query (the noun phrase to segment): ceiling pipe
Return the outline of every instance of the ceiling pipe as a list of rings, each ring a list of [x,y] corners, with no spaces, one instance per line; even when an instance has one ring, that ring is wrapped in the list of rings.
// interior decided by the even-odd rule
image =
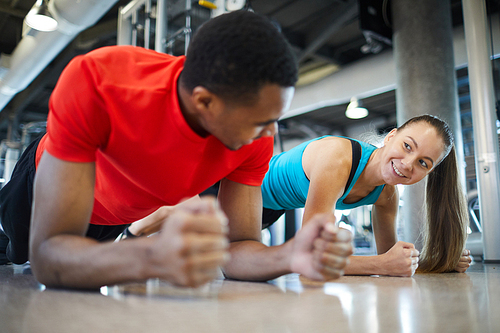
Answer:
[[[329,38],[337,32],[350,21],[357,17],[359,12],[358,5],[357,1],[351,1],[346,4],[345,8],[340,15],[336,15],[332,20],[330,25],[322,31],[320,35],[315,38],[298,57],[298,63],[302,63],[305,60],[322,46],[323,46],[327,39]]]
[[[50,32],[43,32],[30,28],[25,24],[22,38],[10,56],[2,54],[2,58],[0,62],[0,111],[4,109],[11,99],[19,92],[25,89],[80,32],[94,25],[118,0],[50,0],[49,9],[51,13],[58,22],[57,30]]]

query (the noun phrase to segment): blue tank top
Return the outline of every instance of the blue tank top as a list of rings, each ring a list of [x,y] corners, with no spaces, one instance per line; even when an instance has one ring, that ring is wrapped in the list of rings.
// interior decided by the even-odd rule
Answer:
[[[329,136],[323,136],[303,143],[286,152],[273,156],[270,162],[269,169],[262,183],[262,190],[263,206],[268,209],[279,210],[284,209],[286,210],[304,207],[309,189],[310,182],[305,173],[302,166],[302,160],[303,152],[309,143]],[[349,193],[363,171],[371,155],[376,149],[376,147],[361,141],[349,139],[358,142],[361,147],[361,156],[355,173],[352,180],[342,196],[336,203],[335,208],[339,210],[352,209],[360,206],[372,204],[376,202],[385,185],[378,186],[365,197],[354,203],[344,203],[343,201]]]

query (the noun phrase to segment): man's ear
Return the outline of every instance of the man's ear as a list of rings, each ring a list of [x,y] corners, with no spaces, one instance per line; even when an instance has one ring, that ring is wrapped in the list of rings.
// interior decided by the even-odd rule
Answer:
[[[395,136],[397,132],[397,128],[392,129],[385,137],[384,140],[384,145],[385,145]]]
[[[198,86],[193,89],[191,96],[191,100],[197,111],[206,115],[215,115],[221,111],[222,109],[221,105],[222,101],[219,97],[204,87],[202,86]]]

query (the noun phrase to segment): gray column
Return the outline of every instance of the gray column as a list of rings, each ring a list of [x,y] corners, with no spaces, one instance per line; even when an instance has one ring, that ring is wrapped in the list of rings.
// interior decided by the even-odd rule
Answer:
[[[166,41],[168,20],[167,15],[167,0],[158,0],[156,7],[156,18],[155,41],[155,51],[163,53],[167,52],[166,51]]]
[[[482,237],[483,243],[483,257],[486,262],[500,262],[500,223],[499,164],[498,136],[496,130],[495,99],[493,86],[492,69],[489,56],[490,52],[490,38],[488,30],[485,4],[484,0],[463,0],[464,24],[468,57],[469,78],[474,136],[475,160],[480,208],[480,217],[483,229]]]
[[[397,78],[396,98],[397,116],[398,125],[415,116],[426,114],[433,114],[447,121],[454,132],[459,162],[461,166],[463,180],[465,180],[465,174],[462,137],[454,63],[451,12],[449,0],[398,0],[392,2],[393,14],[393,33],[394,50]],[[403,196],[403,207],[400,213],[403,221],[404,240],[415,244],[418,249],[422,249],[422,239],[419,238],[425,217],[424,210],[425,185],[423,181],[414,185],[406,187]]]

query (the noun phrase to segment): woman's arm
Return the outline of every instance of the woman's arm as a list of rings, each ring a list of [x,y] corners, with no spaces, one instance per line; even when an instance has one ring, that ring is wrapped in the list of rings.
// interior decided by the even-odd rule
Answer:
[[[409,276],[413,275],[418,264],[418,252],[411,243],[397,242],[396,223],[399,201],[399,196],[395,187],[386,185],[372,210],[374,234],[379,255],[375,256],[350,256],[349,262],[344,271],[346,275],[376,275]],[[318,213],[333,212],[338,199],[342,196],[350,171],[352,163],[351,144],[340,140],[334,143],[322,144],[321,140],[314,146],[308,147],[304,153],[303,160],[304,171],[310,180],[310,186],[303,216],[303,225],[307,224],[311,217]]]
[[[413,244],[400,241],[386,252],[382,254],[373,256],[351,256],[349,259],[349,263],[345,269],[345,275],[381,275],[409,277],[413,275],[418,265],[418,258],[419,252],[415,248]]]
[[[399,199],[397,192],[394,193],[394,189],[389,188],[380,194],[384,199],[375,204],[372,211],[373,221],[373,228],[379,255],[373,256],[350,256],[348,265],[344,269],[345,275],[379,275],[402,276],[413,276],[418,265],[418,253],[413,244],[402,242],[397,242],[396,231],[397,204]],[[304,213],[303,223],[307,223],[312,216],[320,212],[331,211],[334,209],[337,198],[342,195],[343,188],[339,188],[333,179],[328,179],[328,177],[319,177],[311,179],[311,183]]]
[[[329,138],[316,141],[308,145],[305,150],[302,159],[302,163],[304,171],[310,182],[308,193],[304,209],[302,224],[305,226],[314,215],[334,212],[336,202],[343,194],[350,173],[352,162],[352,151],[351,144],[347,139],[333,138]]]
[[[163,206],[159,208],[155,211],[142,219],[136,221],[131,224],[128,228],[132,235],[137,236],[148,236],[157,232],[161,230],[163,224],[171,213],[175,210],[174,208],[187,203],[199,201],[200,197],[197,195],[193,197],[182,202],[175,206]]]
[[[418,266],[418,257],[419,253],[415,248],[413,244],[404,242],[397,242],[396,224],[399,202],[399,196],[396,186],[386,185],[379,198],[372,208],[372,222],[378,255],[374,256],[351,256],[350,263],[345,270],[346,275],[369,275],[374,274],[379,275],[402,276],[412,276]]]
[[[295,237],[282,245],[268,247],[260,242],[261,232],[261,226],[262,204],[260,187],[244,185],[224,179],[221,182],[218,198],[222,208],[229,219],[229,231],[231,260],[224,265],[224,272],[227,277],[235,279],[261,281],[272,279],[284,274],[293,273],[299,273],[311,279],[318,280],[337,278],[342,275],[348,256],[352,254],[351,235],[344,230],[340,231],[333,225],[334,220],[332,215],[318,215],[311,219],[309,225],[299,231]]]
[[[382,191],[377,201],[372,205],[372,221],[373,231],[376,243],[377,253],[381,254],[385,253],[396,244],[397,240],[396,223],[399,204],[399,194],[396,187],[392,185],[386,185]]]

